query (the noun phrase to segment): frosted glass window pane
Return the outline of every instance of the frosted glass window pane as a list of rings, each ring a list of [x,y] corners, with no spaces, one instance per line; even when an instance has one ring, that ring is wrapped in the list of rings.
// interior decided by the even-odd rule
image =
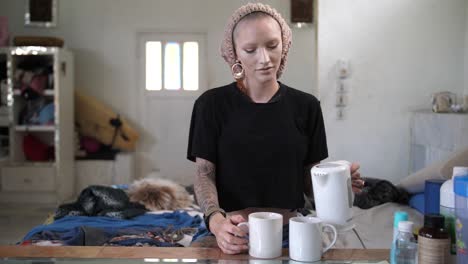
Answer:
[[[180,77],[181,79],[180,54],[180,44],[175,42],[170,42],[165,45],[164,72],[164,88],[168,90],[177,90],[181,88],[181,82]]]
[[[198,90],[198,83],[199,71],[198,64],[199,66],[198,59],[199,61],[198,55],[199,57],[198,48],[198,42],[185,42],[183,48],[183,86],[184,90]]]
[[[162,69],[161,65],[162,61],[161,56],[161,42],[152,41],[148,41],[146,44],[146,90],[161,90],[162,86]]]

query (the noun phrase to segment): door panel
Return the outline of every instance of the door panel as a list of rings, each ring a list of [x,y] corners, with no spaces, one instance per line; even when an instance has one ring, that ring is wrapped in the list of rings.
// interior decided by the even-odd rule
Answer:
[[[179,183],[187,185],[193,183],[193,179],[195,174],[195,168],[194,164],[186,159],[186,155],[190,122],[191,115],[195,97],[147,97],[144,104],[143,118],[144,134],[141,149],[139,167],[139,173],[141,178],[149,175],[171,179]]]

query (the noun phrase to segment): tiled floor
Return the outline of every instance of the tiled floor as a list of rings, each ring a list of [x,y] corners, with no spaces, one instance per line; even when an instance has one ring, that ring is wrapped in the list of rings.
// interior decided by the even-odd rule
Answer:
[[[37,205],[1,204],[0,202],[0,245],[10,245],[15,244],[21,240],[27,232],[34,227],[43,223],[49,214],[54,212],[56,206],[50,205]]]

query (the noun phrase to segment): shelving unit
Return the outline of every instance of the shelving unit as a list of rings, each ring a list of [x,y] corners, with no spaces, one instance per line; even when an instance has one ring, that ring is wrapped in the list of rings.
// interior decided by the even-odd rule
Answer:
[[[74,111],[73,85],[74,81],[73,56],[66,49],[42,47],[15,47],[2,50],[6,57],[7,69],[7,106],[6,110],[7,118],[4,123],[8,126],[8,140],[10,147],[7,160],[0,167],[1,184],[0,195],[0,202],[31,203],[41,203],[54,204],[61,203],[73,197],[74,191]],[[25,71],[30,71],[35,67],[40,67],[46,69],[47,80],[45,88],[39,96],[29,97],[24,96],[25,86],[21,74]],[[37,116],[30,114],[49,105],[53,116],[47,123],[36,122]],[[45,159],[43,154],[37,158],[35,152],[31,156],[31,149],[47,154]],[[34,137],[34,144],[30,139]]]

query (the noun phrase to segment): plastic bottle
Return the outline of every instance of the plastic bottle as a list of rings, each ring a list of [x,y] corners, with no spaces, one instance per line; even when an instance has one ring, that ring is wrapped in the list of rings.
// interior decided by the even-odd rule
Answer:
[[[449,247],[450,255],[450,263],[456,263],[456,244],[455,221],[455,200],[453,188],[453,180],[447,180],[442,186],[440,190],[440,215],[444,216],[445,228],[449,234],[450,242],[450,249]]]
[[[466,176],[458,176],[454,178],[455,205],[456,223],[455,227],[456,232],[457,258],[457,263],[464,264],[468,263],[468,204],[468,175]]]
[[[440,191],[441,187],[446,180],[438,179],[433,179],[429,180],[425,180],[424,198],[424,213],[427,214],[438,214],[440,213],[439,208],[440,210]]]
[[[417,250],[417,246],[416,241],[412,232],[413,228],[413,222],[409,221],[400,221],[398,227],[399,232],[396,239],[395,244],[395,259],[397,264],[416,264]]]
[[[450,247],[451,259],[451,263],[456,263],[456,243],[455,220],[455,204],[454,181],[454,177],[468,175],[468,167],[454,167],[453,172],[452,179],[448,180],[441,186],[440,193],[440,214],[444,216],[445,220],[445,228],[449,234],[451,243]]]
[[[393,234],[391,246],[390,259],[390,263],[393,264],[397,264],[395,257],[395,246],[396,238],[398,234],[398,228],[399,222],[408,220],[408,216],[407,212],[402,211],[398,211],[394,213],[393,233]]]
[[[449,235],[445,228],[445,220],[442,215],[434,214],[430,214],[424,216],[424,227],[420,229],[418,239],[418,257],[420,263],[429,264],[449,264],[450,250],[449,252],[450,244]]]

